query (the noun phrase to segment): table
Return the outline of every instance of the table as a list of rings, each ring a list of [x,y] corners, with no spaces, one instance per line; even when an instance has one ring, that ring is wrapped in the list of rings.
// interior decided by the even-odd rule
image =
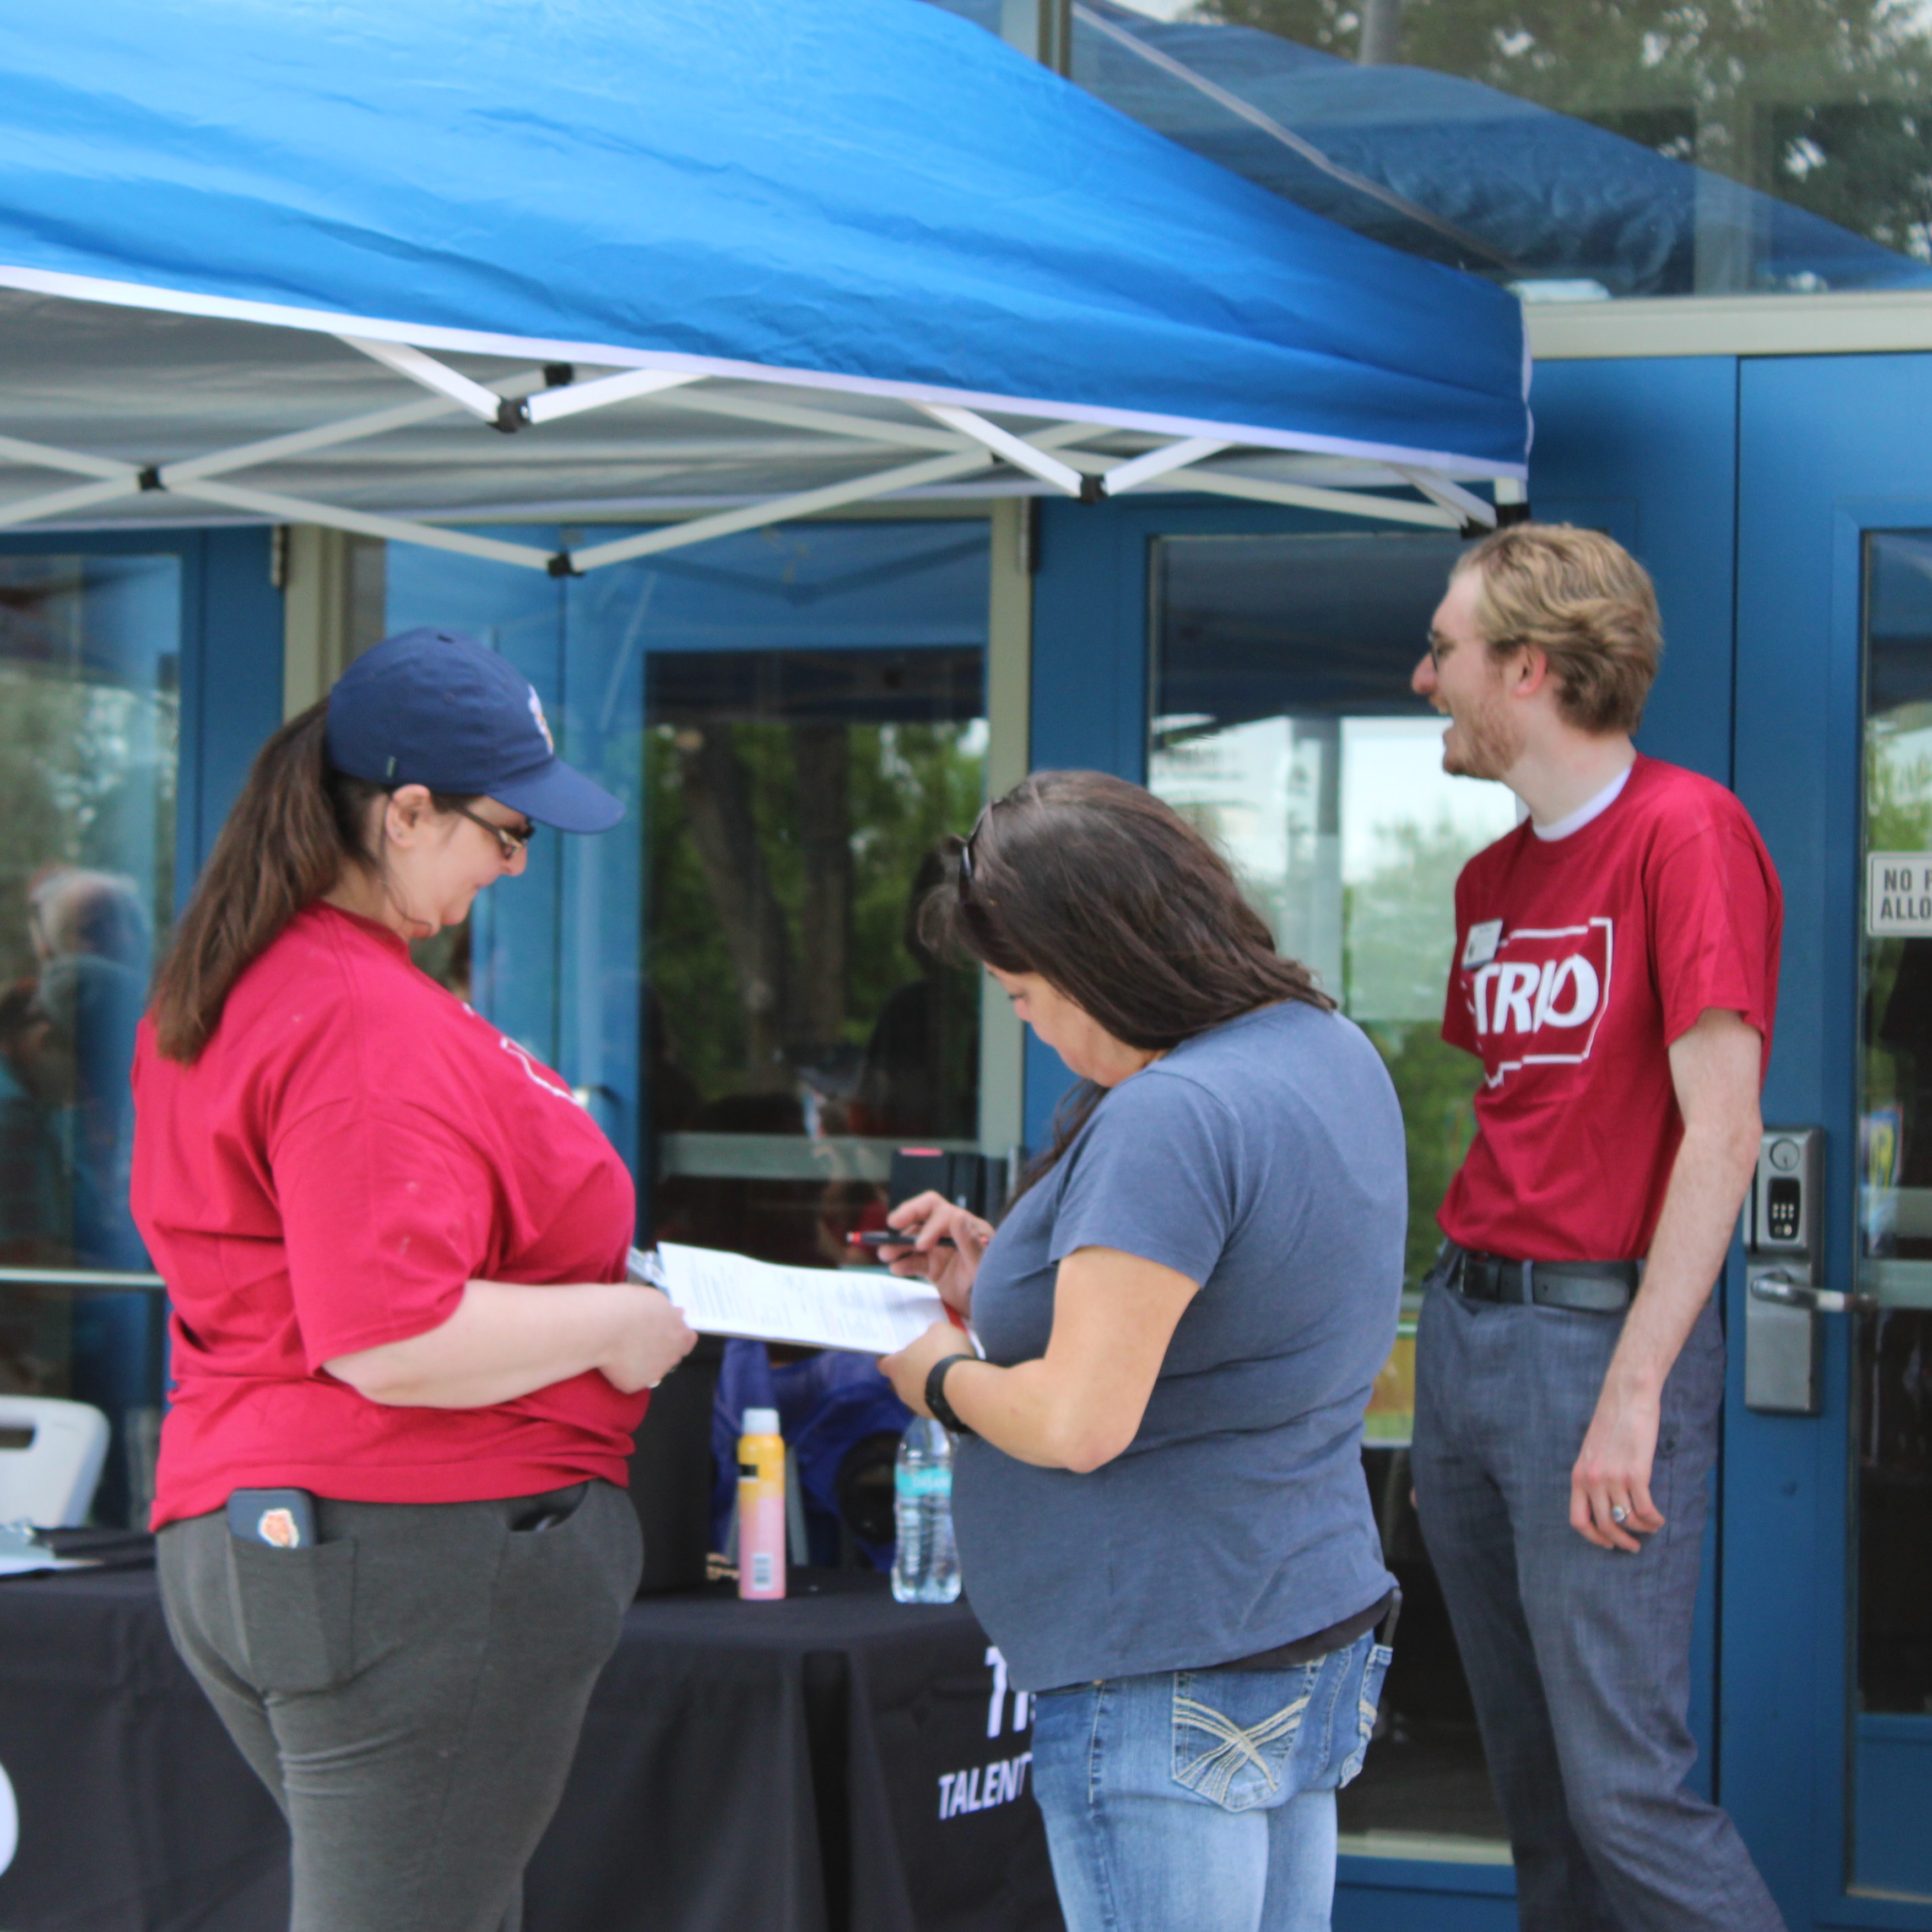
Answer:
[[[526,1880],[526,1932],[1059,1932],[1041,1824],[1030,1796],[1029,1743],[970,1608],[898,1606],[880,1578],[805,1571],[783,1604],[742,1604],[723,1587],[640,1601],[592,1696],[572,1778]],[[284,1932],[286,1843],[279,1814],[235,1750],[167,1641],[152,1570],[75,1571],[0,1582],[0,1757],[19,1802],[20,1850],[0,1880],[0,1926],[24,1932]]]

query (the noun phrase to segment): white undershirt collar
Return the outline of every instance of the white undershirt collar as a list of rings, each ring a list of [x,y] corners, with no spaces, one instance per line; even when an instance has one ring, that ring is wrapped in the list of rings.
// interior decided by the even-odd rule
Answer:
[[[1531,824],[1536,838],[1546,842],[1555,842],[1571,836],[1593,822],[1613,804],[1623,790],[1634,768],[1634,762],[1586,802],[1564,818],[1546,826]]]

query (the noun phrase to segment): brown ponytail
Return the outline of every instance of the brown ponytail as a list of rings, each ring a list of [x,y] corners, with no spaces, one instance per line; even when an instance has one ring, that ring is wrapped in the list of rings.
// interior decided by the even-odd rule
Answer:
[[[169,1058],[190,1064],[199,1057],[218,1023],[226,997],[244,970],[270,945],[302,908],[332,888],[346,862],[372,871],[375,862],[362,845],[362,829],[368,806],[384,788],[331,770],[325,756],[326,699],[283,725],[262,746],[217,842],[157,973],[152,1010],[160,1052]]]

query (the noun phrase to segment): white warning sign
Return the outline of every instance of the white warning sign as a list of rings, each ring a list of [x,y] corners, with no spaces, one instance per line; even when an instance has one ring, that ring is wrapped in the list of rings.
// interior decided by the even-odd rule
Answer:
[[[1868,861],[1867,929],[1870,937],[1932,936],[1932,853],[1870,853]]]

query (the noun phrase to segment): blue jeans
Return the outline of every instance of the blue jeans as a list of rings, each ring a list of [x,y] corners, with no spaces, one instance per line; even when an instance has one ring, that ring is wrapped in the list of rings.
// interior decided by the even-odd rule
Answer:
[[[1268,1671],[1202,1669],[1082,1684],[1038,1696],[1034,1706],[1034,1778],[1067,1932],[1328,1932],[1335,1875],[1336,1790],[1360,1769],[1390,1653],[1369,1633],[1350,1646],[1306,1665]]]

